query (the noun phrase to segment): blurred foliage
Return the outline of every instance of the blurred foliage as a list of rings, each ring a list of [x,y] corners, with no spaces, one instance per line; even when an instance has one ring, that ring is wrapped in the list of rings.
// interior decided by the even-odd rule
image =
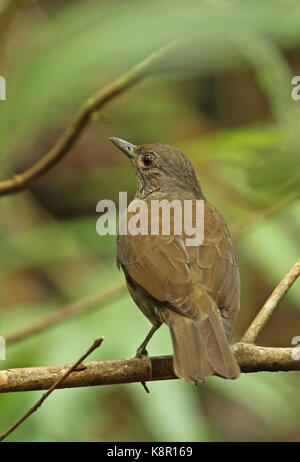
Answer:
[[[115,265],[115,240],[113,236],[99,237],[96,233],[96,203],[103,198],[118,200],[118,191],[128,191],[129,198],[133,197],[135,186],[134,175],[126,161],[108,142],[108,136],[118,136],[134,143],[165,142],[175,145],[190,157],[197,170],[206,195],[222,212],[229,225],[250,222],[245,232],[236,238],[236,247],[241,270],[242,288],[241,310],[235,336],[239,338],[272,289],[295,261],[299,252],[300,204],[294,200],[299,193],[299,136],[300,104],[291,99],[291,77],[300,74],[300,3],[292,0],[212,1],[82,1],[0,1],[0,74],[7,78],[7,101],[0,102],[0,171],[2,179],[31,165],[52,146],[84,99],[150,53],[171,40],[189,35],[190,39],[160,63],[154,75],[112,102],[96,116],[72,151],[56,168],[20,195],[1,198],[0,285],[0,335],[28,325],[67,303],[121,284],[124,278]],[[36,414],[9,437],[10,441],[108,441],[299,440],[300,380],[298,373],[245,374],[236,383],[213,378],[195,388],[180,380],[148,384],[152,392],[147,396],[139,384],[56,391]],[[81,316],[9,348],[2,368],[56,364],[75,361],[95,338],[105,334],[106,339],[101,349],[92,355],[92,360],[131,357],[150,325],[127,295],[100,309]],[[258,340],[265,345],[290,346],[292,337],[300,333],[299,285],[294,286]],[[0,432],[4,430],[36,400],[39,392],[0,395]],[[171,353],[169,333],[164,325],[151,342],[149,350],[152,355]],[[291,201],[273,215],[252,219],[285,198]]]

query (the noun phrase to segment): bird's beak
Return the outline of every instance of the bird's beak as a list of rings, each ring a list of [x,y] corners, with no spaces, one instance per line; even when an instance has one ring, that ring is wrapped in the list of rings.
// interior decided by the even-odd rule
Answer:
[[[135,146],[121,139],[113,137],[109,137],[110,141],[128,156],[131,160],[134,159],[133,151],[134,151]]]

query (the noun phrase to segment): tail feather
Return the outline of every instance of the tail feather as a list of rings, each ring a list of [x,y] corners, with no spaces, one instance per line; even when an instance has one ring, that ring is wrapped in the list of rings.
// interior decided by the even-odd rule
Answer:
[[[232,353],[224,331],[221,318],[215,306],[213,311],[203,320],[195,320],[179,314],[168,309],[168,313],[166,317],[166,321],[170,329],[174,352],[174,370],[176,375],[189,381],[194,383],[205,379],[214,374],[230,379],[235,379],[239,377],[240,371],[239,367]]]

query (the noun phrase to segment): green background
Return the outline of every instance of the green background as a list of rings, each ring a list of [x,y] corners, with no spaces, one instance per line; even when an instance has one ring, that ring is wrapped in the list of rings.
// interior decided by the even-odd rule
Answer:
[[[191,35],[188,45],[180,46],[157,66],[153,74],[99,111],[67,157],[49,173],[35,182],[25,193],[0,198],[0,335],[5,336],[73,302],[123,284],[123,276],[115,266],[115,236],[99,237],[96,233],[96,203],[102,199],[117,200],[119,191],[128,191],[129,200],[135,195],[135,178],[127,160],[107,139],[116,136],[136,144],[159,142],[172,144],[187,154],[195,166],[205,195],[222,213],[233,233],[242,281],[241,308],[235,334],[237,341],[275,286],[299,256],[300,205],[296,199],[299,194],[299,142],[300,102],[293,101],[291,79],[300,73],[300,4],[296,1],[133,1],[0,1],[0,73],[7,79],[7,101],[0,101],[0,174],[3,179],[30,166],[51,148],[85,98],[126,71],[150,53],[172,40]],[[242,374],[238,381],[233,382],[214,377],[195,388],[182,380],[148,383],[151,393],[147,396],[140,384],[134,384],[55,391],[42,407],[12,434],[6,441],[300,441],[300,377],[298,372]],[[126,293],[111,302],[7,348],[7,360],[0,363],[1,369],[69,363],[78,359],[96,337],[105,336],[104,344],[88,360],[131,358],[151,325]],[[271,346],[291,346],[292,337],[300,335],[299,284],[294,285],[258,339],[259,344]],[[0,434],[37,401],[41,392],[0,394]],[[167,326],[163,326],[150,343],[150,355],[170,354],[172,350]]]

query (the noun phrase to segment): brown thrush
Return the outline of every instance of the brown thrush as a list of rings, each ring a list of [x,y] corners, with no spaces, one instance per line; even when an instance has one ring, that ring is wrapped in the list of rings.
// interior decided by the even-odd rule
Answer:
[[[185,230],[180,236],[174,232],[174,225],[168,236],[160,232],[156,234],[119,234],[117,241],[117,261],[124,273],[129,291],[134,301],[153,325],[145,340],[137,351],[137,355],[146,354],[146,346],[152,336],[164,321],[170,329],[174,353],[174,370],[176,375],[194,383],[205,379],[214,374],[230,379],[239,378],[240,369],[232,354],[229,343],[239,308],[240,284],[239,271],[229,231],[224,220],[218,211],[204,198],[195,170],[186,156],[174,148],[163,144],[133,145],[117,138],[111,138],[112,142],[128,156],[135,168],[137,179],[137,190],[135,198],[146,202],[150,212],[154,200],[182,201],[189,200],[194,204],[199,200],[204,200],[204,239],[201,245],[187,246]],[[192,218],[195,223],[195,207]],[[174,213],[171,217],[171,223],[174,218]]]

